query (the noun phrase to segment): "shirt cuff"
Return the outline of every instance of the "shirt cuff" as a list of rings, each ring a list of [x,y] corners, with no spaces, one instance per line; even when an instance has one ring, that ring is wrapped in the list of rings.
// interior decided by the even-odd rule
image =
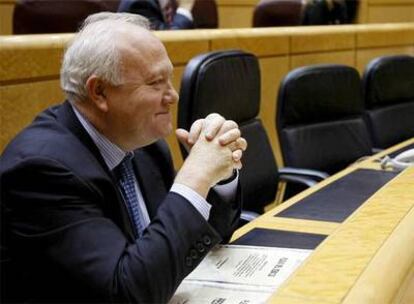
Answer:
[[[218,184],[213,187],[217,194],[222,198],[224,202],[229,203],[235,200],[236,195],[239,176],[239,171],[235,169],[236,173],[236,177],[231,180],[230,182],[223,184]]]
[[[211,206],[204,198],[192,189],[182,184],[174,183],[171,188],[170,191],[178,194],[182,196],[190,202],[204,218],[206,220],[208,220],[210,212]]]
[[[190,20],[191,21],[193,21],[193,17],[191,12],[189,10],[182,7],[178,7],[176,11],[176,13],[184,16]]]

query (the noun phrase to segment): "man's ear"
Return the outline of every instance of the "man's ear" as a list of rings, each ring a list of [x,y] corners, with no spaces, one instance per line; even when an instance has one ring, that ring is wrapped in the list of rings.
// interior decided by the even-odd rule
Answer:
[[[86,84],[86,88],[88,95],[89,98],[96,107],[100,110],[104,112],[107,112],[108,108],[108,103],[107,98],[105,94],[106,83],[99,78],[95,75],[92,75],[87,79]]]

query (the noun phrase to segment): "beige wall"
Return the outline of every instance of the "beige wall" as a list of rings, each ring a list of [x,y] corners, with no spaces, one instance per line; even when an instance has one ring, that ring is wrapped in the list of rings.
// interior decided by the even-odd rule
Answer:
[[[356,67],[361,73],[365,65],[374,57],[387,54],[414,54],[414,23],[406,24],[368,25],[321,27],[304,27],[258,29],[178,31],[174,32],[156,32],[165,44],[175,67],[173,83],[178,90],[186,63],[197,54],[213,50],[236,48],[254,53],[260,59],[262,92],[260,115],[268,132],[278,163],[282,164],[275,126],[276,97],[280,80],[292,69],[304,65],[320,63],[341,63]],[[33,119],[36,113],[49,105],[60,102],[63,96],[59,88],[59,69],[64,46],[72,39],[72,34],[50,35],[0,36],[0,152],[14,135]],[[168,140],[172,150],[175,163],[178,168],[182,162],[177,142],[171,135]],[[174,122],[176,118],[176,109],[174,109]]]

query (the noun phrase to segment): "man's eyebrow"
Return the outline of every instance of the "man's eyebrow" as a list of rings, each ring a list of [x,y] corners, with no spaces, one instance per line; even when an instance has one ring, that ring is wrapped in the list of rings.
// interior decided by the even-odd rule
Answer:
[[[154,78],[164,77],[165,74],[168,74],[169,77],[172,77],[173,75],[174,68],[171,64],[171,66],[160,67],[154,70],[149,72],[148,75],[147,79],[156,79]]]

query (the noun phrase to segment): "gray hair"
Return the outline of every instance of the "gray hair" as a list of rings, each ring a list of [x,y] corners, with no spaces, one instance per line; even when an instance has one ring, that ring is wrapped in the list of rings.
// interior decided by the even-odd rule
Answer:
[[[149,23],[147,19],[137,14],[103,12],[91,15],[85,20],[81,29],[67,49],[64,56],[61,71],[61,86],[70,101],[83,100],[87,99],[86,83],[87,79],[93,74],[114,85],[118,85],[122,83],[122,74],[120,60],[120,51],[117,45],[117,37],[119,37],[119,30],[126,25],[131,25],[149,30]]]

